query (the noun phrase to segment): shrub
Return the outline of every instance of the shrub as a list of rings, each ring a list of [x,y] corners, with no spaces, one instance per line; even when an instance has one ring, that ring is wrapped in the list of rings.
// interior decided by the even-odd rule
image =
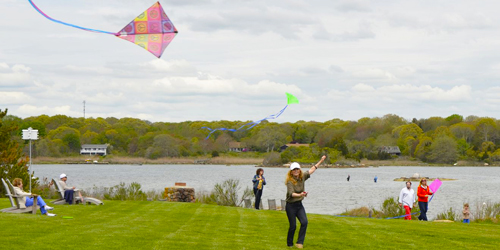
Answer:
[[[152,190],[145,192],[141,190],[141,186],[138,182],[133,182],[128,185],[122,182],[120,184],[112,187],[97,187],[95,185],[92,189],[88,189],[83,191],[82,195],[94,197],[99,199],[114,200],[157,200],[162,198],[162,192],[158,191]]]
[[[271,152],[264,158],[263,163],[264,166],[276,166],[281,165],[281,157],[279,153],[275,152]]]
[[[241,206],[243,200],[251,196],[253,192],[250,188],[246,187],[240,200],[238,193],[241,188],[240,185],[240,181],[235,179],[226,179],[223,183],[219,183],[215,184],[213,191],[208,194],[204,193],[199,196],[198,201],[209,204],[215,204],[225,206]]]
[[[436,218],[438,220],[444,220],[459,221],[461,217],[460,214],[459,214],[450,207],[448,211],[441,213],[438,214]]]

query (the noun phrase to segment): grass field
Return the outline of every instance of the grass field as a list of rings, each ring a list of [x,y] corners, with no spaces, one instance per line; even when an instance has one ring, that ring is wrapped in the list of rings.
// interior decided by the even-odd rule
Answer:
[[[249,209],[200,204],[136,201],[105,201],[103,206],[87,205],[65,205],[55,206],[56,217],[26,214],[14,214],[0,213],[0,225],[1,249],[286,249],[286,236],[288,225],[285,213],[280,211],[260,211]],[[500,224],[478,224],[446,223],[337,217],[312,214],[308,214],[309,223],[304,249],[492,249],[500,249]],[[0,209],[11,206],[7,199],[0,199]],[[67,220],[62,216],[74,217]]]

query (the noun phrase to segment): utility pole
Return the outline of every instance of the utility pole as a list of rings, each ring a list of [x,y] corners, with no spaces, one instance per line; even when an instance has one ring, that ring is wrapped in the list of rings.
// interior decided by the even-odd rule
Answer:
[[[85,105],[86,103],[84,99],[83,104],[83,116],[85,120]]]

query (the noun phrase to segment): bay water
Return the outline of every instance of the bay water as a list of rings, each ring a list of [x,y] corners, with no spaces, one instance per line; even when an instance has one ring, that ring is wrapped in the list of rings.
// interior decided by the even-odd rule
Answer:
[[[405,186],[405,182],[394,181],[395,178],[412,176],[416,173],[424,177],[458,179],[454,181],[443,181],[442,185],[429,205],[428,218],[432,219],[439,213],[444,212],[451,207],[456,211],[462,212],[463,203],[467,202],[471,204],[471,209],[475,210],[475,204],[481,204],[485,202],[500,202],[500,167],[403,167],[391,166],[389,167],[350,168],[319,168],[306,183],[306,191],[310,192],[303,202],[307,213],[330,214],[338,214],[348,210],[365,206],[379,209],[386,198],[391,197],[398,197],[399,193]],[[40,178],[58,179],[60,174],[64,173],[68,175],[68,184],[83,190],[90,189],[95,186],[100,187],[110,187],[123,182],[127,184],[134,182],[140,183],[143,191],[154,190],[163,191],[165,187],[171,187],[176,182],[184,182],[197,191],[211,191],[216,183],[220,183],[227,179],[240,179],[241,191],[246,187],[252,188],[252,180],[257,168],[249,165],[142,165],[59,164],[61,165],[32,165],[36,176]],[[284,182],[288,168],[264,168],[264,175],[268,184],[264,187],[262,199],[267,210],[267,199],[275,199],[278,206],[281,199],[285,199],[286,189]],[[417,192],[418,182],[414,182],[412,188]],[[375,176],[379,177],[377,183],[373,182]],[[347,175],[352,176],[348,182]],[[309,169],[304,166],[302,170]]]

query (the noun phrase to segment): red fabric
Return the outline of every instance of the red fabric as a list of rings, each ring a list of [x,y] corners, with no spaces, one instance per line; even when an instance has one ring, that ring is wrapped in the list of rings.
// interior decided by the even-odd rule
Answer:
[[[420,185],[419,184],[417,191],[418,201],[421,202],[428,202],[428,197],[425,196],[427,195],[431,195],[433,194],[428,186],[427,185],[427,189],[425,189]]]
[[[405,205],[404,208],[406,212],[405,220],[411,220],[411,209],[410,207]]]

